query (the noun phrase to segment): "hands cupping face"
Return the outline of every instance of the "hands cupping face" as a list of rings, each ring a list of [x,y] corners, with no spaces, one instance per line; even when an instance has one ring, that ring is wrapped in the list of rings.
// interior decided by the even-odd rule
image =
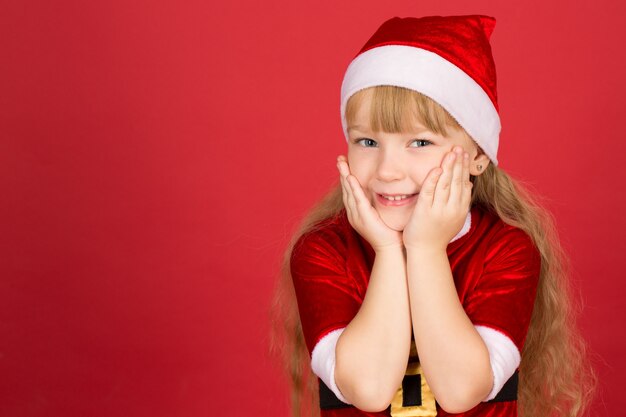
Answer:
[[[460,231],[470,207],[472,184],[469,179],[469,154],[457,145],[452,151],[445,154],[440,167],[433,168],[424,179],[413,211],[403,231],[399,232],[387,226],[376,209],[372,205],[356,177],[352,175],[345,156],[339,156],[337,164],[339,170],[344,202],[349,220],[353,228],[370,243],[375,250],[391,246],[440,248],[445,250],[449,241]]]
[[[382,220],[380,216],[367,197],[356,177],[352,175],[345,156],[339,156],[337,160],[337,165],[340,175],[340,182],[342,187],[343,199],[344,205],[346,209],[348,219],[353,228],[366,239],[375,250],[379,250],[391,247],[402,247],[402,234],[388,227]]]
[[[441,166],[431,170],[423,182],[414,212],[403,232],[403,242],[406,247],[428,245],[445,249],[448,243],[461,229],[470,207],[472,184],[469,179],[469,154],[457,145],[453,150],[444,156]]]

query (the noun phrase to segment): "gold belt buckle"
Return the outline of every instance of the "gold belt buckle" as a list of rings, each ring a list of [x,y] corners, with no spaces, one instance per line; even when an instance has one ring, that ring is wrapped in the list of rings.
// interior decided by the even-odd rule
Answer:
[[[413,362],[409,362],[405,376],[412,376],[419,375],[421,390],[421,405],[413,405],[403,406],[404,399],[403,392],[403,386],[400,386],[394,396],[391,403],[391,417],[433,417],[437,415],[436,402],[431,390],[423,374],[421,366],[417,360]],[[411,352],[412,356],[417,356],[414,341],[412,341]]]

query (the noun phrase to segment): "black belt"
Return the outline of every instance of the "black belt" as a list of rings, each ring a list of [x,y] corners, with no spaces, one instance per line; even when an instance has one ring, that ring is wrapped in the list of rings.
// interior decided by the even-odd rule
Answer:
[[[402,382],[403,392],[403,406],[418,406],[422,404],[421,393],[421,374],[415,375],[405,375]],[[318,378],[319,386],[320,409],[329,409],[351,407],[355,406],[347,404],[338,399],[334,393],[326,386],[322,380]],[[495,398],[486,402],[490,403],[509,401],[513,401],[517,400],[517,393],[519,376],[517,369],[515,372],[504,385]]]

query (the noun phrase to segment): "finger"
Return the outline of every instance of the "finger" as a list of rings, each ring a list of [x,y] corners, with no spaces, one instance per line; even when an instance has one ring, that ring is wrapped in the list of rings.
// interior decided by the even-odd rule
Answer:
[[[445,205],[448,201],[449,197],[452,178],[452,174],[456,158],[456,154],[454,152],[450,152],[445,155],[441,168],[443,170],[437,183],[433,203],[435,205]]]
[[[349,192],[348,195],[348,205],[352,211],[352,215],[355,221],[360,222],[364,216],[369,216],[370,214],[369,210],[372,209],[371,204],[363,191],[357,178],[351,174],[345,157],[341,156],[338,159],[338,164],[340,167],[340,171],[345,175],[343,179]]]
[[[348,176],[348,180],[352,188],[352,192],[356,202],[357,207],[358,207],[362,210],[371,208],[371,203],[365,194],[356,177],[352,175]]]
[[[469,181],[469,153],[464,151],[463,156],[463,162],[462,167],[463,165],[462,176],[464,181]]]
[[[450,191],[449,202],[456,204],[460,202],[464,187],[465,177],[463,176],[464,172],[464,168],[465,160],[464,156],[465,152],[461,147],[455,147],[454,151],[456,156],[455,162],[453,167]]]
[[[341,174],[344,178],[350,175],[350,170],[348,165],[347,162],[343,156],[339,156],[337,161],[337,165]]]
[[[469,181],[464,185],[464,191],[462,194],[461,205],[469,210],[471,207],[473,183]]]
[[[356,206],[351,188],[347,181],[347,175],[349,175],[349,170],[344,166],[346,162],[340,161],[336,164],[340,173],[340,181],[342,185],[343,199],[344,205],[346,209],[349,218],[352,221],[354,214],[356,211]]]
[[[341,175],[341,171],[339,167],[339,163],[338,162],[337,167],[337,168],[339,172],[339,181],[341,186],[342,192],[342,197],[344,205],[345,206],[347,206],[348,192],[346,189],[346,184],[343,175]]]
[[[373,207],[371,202],[363,190],[363,188],[357,179],[353,174],[348,177],[348,182],[352,188],[352,193],[354,196],[355,201],[358,212],[359,219],[361,219],[364,223],[371,224],[376,221],[378,215],[375,208]]]
[[[349,167],[346,160],[344,156],[339,156],[337,165],[345,188],[347,192],[349,206],[354,206],[354,197],[352,189],[347,182],[347,178],[351,175]]]
[[[459,199],[463,204],[467,197],[467,193],[471,190],[471,183],[469,179],[469,155],[467,152],[463,152],[463,156],[461,178]]]
[[[463,191],[461,195],[461,203],[463,207],[467,207],[469,209],[471,203],[473,184],[470,180],[469,175],[469,154],[465,153],[464,159],[463,170],[463,176],[464,180],[463,187]]]
[[[441,167],[436,167],[431,170],[427,175],[423,183],[419,193],[418,199],[416,204],[421,206],[430,207],[434,204],[433,203],[436,187],[439,179],[443,171]]]

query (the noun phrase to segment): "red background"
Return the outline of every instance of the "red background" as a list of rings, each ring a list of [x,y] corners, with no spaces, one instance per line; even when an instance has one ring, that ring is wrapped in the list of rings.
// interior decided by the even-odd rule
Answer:
[[[0,185],[0,416],[151,416],[287,416],[288,391],[265,354],[268,337],[267,310],[282,250],[296,222],[336,179],[335,156],[346,151],[339,120],[339,88],[346,65],[381,22],[392,16],[481,13],[498,17],[492,41],[497,65],[502,128],[500,165],[541,193],[556,216],[564,245],[572,257],[575,284],[584,293],[585,309],[580,323],[593,351],[602,386],[591,415],[623,415],[626,404],[624,390],[624,238],[624,153],[626,149],[623,131],[625,3],[618,0],[497,2],[379,1],[319,1],[306,6],[288,0],[215,3],[196,1],[5,1],[0,4]]]

